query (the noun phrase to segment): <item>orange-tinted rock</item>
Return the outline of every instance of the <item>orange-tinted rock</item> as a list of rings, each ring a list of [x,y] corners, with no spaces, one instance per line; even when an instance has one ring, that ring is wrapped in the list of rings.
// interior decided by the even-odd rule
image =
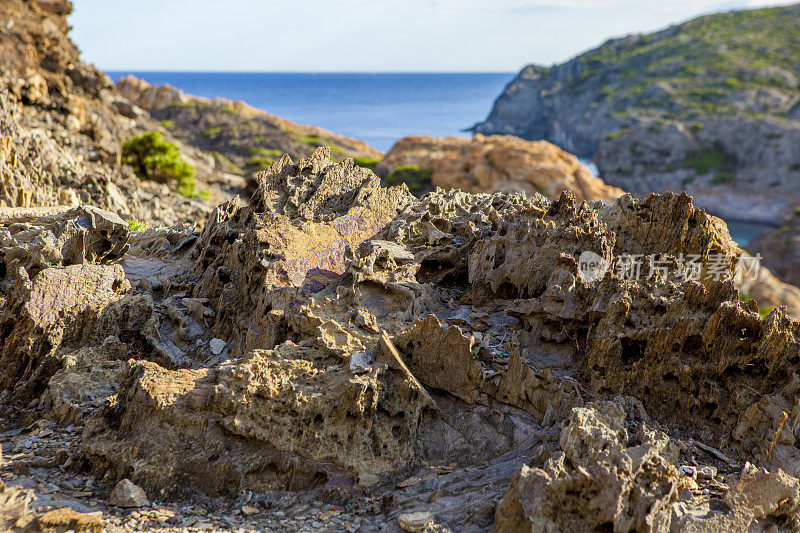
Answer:
[[[578,200],[594,200],[619,197],[623,194],[622,190],[605,184],[574,156],[545,141],[532,142],[511,136],[485,136],[477,134],[472,140],[456,137],[440,138],[417,136],[404,138],[398,141],[378,167],[379,171],[386,174],[404,166],[416,166],[432,170],[432,185],[447,189],[456,188],[473,193],[513,192],[540,193],[552,199],[558,198],[561,192],[572,191]]]

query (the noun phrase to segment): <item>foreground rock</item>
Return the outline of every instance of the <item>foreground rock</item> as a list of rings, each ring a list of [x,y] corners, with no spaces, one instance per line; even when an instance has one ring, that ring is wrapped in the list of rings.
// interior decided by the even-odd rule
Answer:
[[[800,458],[796,445],[800,379],[796,374],[800,326],[780,307],[762,319],[755,301],[741,302],[733,281],[740,253],[720,221],[696,208],[685,194],[579,204],[569,192],[552,202],[540,195],[478,194],[440,190],[416,199],[404,187],[382,188],[376,175],[348,161],[333,163],[325,149],[295,163],[287,155],[261,175],[249,206],[235,199],[217,206],[200,235],[180,226],[114,235],[101,253],[71,254],[77,239],[62,228],[82,227],[82,242],[101,242],[110,214],[90,225],[81,209],[3,225],[12,238],[0,247],[7,266],[0,288],[2,301],[3,457],[0,473],[14,490],[32,489],[37,501],[70,501],[76,512],[99,512],[104,523],[140,531],[174,526],[335,529],[423,527],[457,530],[518,530],[545,523],[549,529],[681,530],[688,529],[737,531],[749,527],[796,528]],[[119,482],[138,485],[153,503],[127,511],[108,502]],[[584,252],[591,252],[612,268],[587,278]],[[639,254],[638,275],[621,267],[626,254]],[[31,234],[54,246],[27,249]]]
[[[715,467],[676,466],[680,451],[665,433],[649,428],[644,411],[634,402],[621,398],[611,402],[604,402],[573,409],[568,425],[561,431],[559,448],[548,457],[541,468],[523,466],[511,483],[509,490],[496,512],[495,531],[595,531],[608,528],[619,531],[744,531],[769,525],[775,530],[800,528],[800,481],[780,470],[771,473],[746,463],[735,484],[718,475]],[[697,493],[708,496],[696,499]]]
[[[119,507],[123,507],[127,508],[134,507],[143,507],[149,505],[149,501],[144,491],[139,487],[127,479],[122,479],[113,489],[109,498],[109,504]]]
[[[551,198],[557,198],[565,191],[573,191],[578,201],[617,198],[623,194],[622,190],[607,185],[592,175],[588,168],[572,155],[547,142],[531,142],[510,136],[484,136],[479,134],[470,139],[457,138],[409,137],[399,140],[378,166],[378,172],[384,175],[390,175],[399,169],[410,167],[426,168],[431,172],[429,187],[454,188],[473,193],[488,192],[524,192],[528,194],[539,193]]]

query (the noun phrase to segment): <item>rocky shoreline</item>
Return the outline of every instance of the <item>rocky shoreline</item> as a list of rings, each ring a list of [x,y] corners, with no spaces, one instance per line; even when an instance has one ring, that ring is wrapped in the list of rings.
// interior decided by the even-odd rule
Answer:
[[[667,193],[637,198],[594,177],[575,157],[548,143],[501,137],[403,139],[385,156],[357,141],[288,122],[232,101],[202,99],[128,78],[114,86],[107,76],[81,61],[66,32],[70,2],[8,0],[0,6],[0,164],[0,528],[11,532],[256,531],[796,531],[800,526],[800,347],[800,291],[762,270],[758,279],[744,274],[744,252],[731,240],[724,223],[696,206],[688,195]]]
[[[623,190],[607,185],[592,175],[589,169],[574,156],[545,141],[533,142],[510,136],[495,136],[485,137],[477,133],[472,139],[457,138],[407,137],[399,140],[376,168],[376,172],[387,177],[405,168],[416,168],[430,172],[428,188],[459,189],[470,193],[488,192],[523,192],[527,194],[539,193],[551,198],[558,198],[564,191],[571,191],[579,201],[617,198],[623,194]]]

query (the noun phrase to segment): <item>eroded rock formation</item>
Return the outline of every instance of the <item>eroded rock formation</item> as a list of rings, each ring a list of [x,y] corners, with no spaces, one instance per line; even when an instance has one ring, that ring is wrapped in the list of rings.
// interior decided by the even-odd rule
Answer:
[[[755,301],[741,302],[733,281],[740,253],[721,222],[695,207],[688,196],[668,194],[636,200],[626,195],[611,203],[578,201],[568,192],[554,202],[538,194],[478,194],[438,190],[417,200],[404,187],[382,188],[376,175],[347,161],[334,163],[324,148],[295,163],[287,155],[258,177],[258,186],[248,206],[235,199],[217,206],[200,234],[179,226],[133,234],[112,214],[87,208],[40,214],[17,210],[0,214],[4,276],[0,360],[3,409],[22,426],[45,414],[80,431],[80,447],[68,452],[109,488],[124,478],[143,488],[149,499],[225,498],[290,491],[353,506],[378,493],[383,524],[417,512],[433,513],[436,528],[511,530],[740,530],[751,526],[796,528],[800,459],[796,446],[800,380],[794,370],[800,357],[800,326],[780,307],[762,319]],[[611,267],[587,279],[580,260],[589,251]],[[625,254],[640,254],[639,276],[629,276],[618,267]],[[679,267],[686,256],[698,257],[696,276],[688,281]]]

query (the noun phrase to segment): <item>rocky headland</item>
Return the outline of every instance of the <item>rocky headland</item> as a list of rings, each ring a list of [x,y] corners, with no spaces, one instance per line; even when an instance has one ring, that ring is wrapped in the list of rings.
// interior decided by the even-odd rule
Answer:
[[[409,137],[398,140],[377,167],[378,174],[383,175],[387,183],[404,182],[421,190],[431,190],[436,187],[462,190],[466,192],[523,192],[528,194],[539,193],[554,199],[566,191],[572,191],[579,201],[617,198],[623,194],[622,190],[605,184],[574,156],[546,141],[531,142],[512,136],[485,136],[478,134],[471,139],[457,138]]]
[[[132,76],[118,80],[116,89],[137,108],[145,111],[158,121],[166,133],[211,155],[218,166],[227,172],[246,177],[269,166],[285,153],[295,157],[307,157],[318,146],[329,146],[334,161],[349,157],[367,166],[373,166],[383,157],[382,153],[360,141],[334,134],[319,127],[297,124],[252,107],[243,102],[219,98],[209,99],[186,94],[168,85],[153,86]]]
[[[702,17],[655,33],[614,39],[563,64],[550,67],[526,66],[501,94],[487,120],[474,127],[475,132],[511,134],[533,140],[546,139],[582,157],[594,157],[602,180],[637,195],[666,191],[688,191],[698,205],[726,219],[781,223],[800,203],[800,196],[795,185],[800,176],[800,48],[795,37],[800,30],[800,6],[794,6],[722,13]]]

